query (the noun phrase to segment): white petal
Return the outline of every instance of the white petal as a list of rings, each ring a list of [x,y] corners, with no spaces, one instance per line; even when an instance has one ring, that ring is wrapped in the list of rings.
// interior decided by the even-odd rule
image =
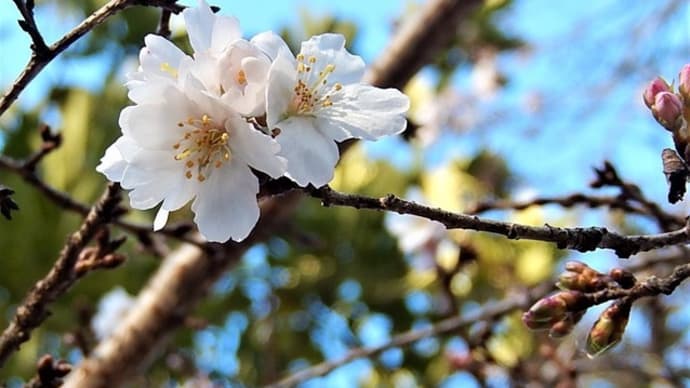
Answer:
[[[236,241],[240,241],[247,237],[259,218],[259,210],[256,197],[259,187],[258,180],[247,166],[240,163],[230,163],[217,170],[200,186],[200,190],[192,206],[195,216],[195,220],[201,234],[209,241],[224,242],[231,238]]]
[[[396,89],[382,89],[367,85],[354,84],[343,87],[342,91],[332,96],[333,105],[319,110],[318,115],[319,120],[318,127],[323,131],[337,139],[340,132],[329,132],[329,128],[335,128],[347,131],[353,137],[374,140],[382,136],[397,134],[403,131],[406,126],[405,114],[409,108],[409,98]]]
[[[106,149],[104,156],[101,159],[101,163],[96,168],[97,171],[105,175],[109,181],[120,182],[122,179],[127,163],[118,145],[132,140],[130,140],[122,136]]]
[[[327,184],[333,177],[334,169],[339,157],[339,152],[337,146],[333,140],[325,136],[315,128],[311,119],[302,117],[291,117],[277,124],[281,131],[276,139],[281,145],[280,155],[284,156],[288,161],[287,170],[287,175],[301,186],[305,186],[310,183],[317,187]]]
[[[314,66],[320,70],[329,64],[335,65],[335,71],[328,77],[329,82],[339,82],[344,85],[359,82],[364,74],[365,64],[361,57],[349,53],[345,48],[345,39],[343,35],[329,33],[315,36],[302,43],[300,53],[307,58],[313,56],[317,59]]]
[[[281,50],[283,50],[288,53],[291,52],[289,48],[282,38],[278,35],[271,31],[267,31],[256,35],[252,38],[250,42],[254,44],[268,56],[272,60],[276,58]]]
[[[232,153],[254,168],[263,172],[274,178],[277,178],[285,174],[286,169],[286,160],[276,155],[280,150],[280,145],[272,138],[256,130],[239,116],[226,121],[226,128],[230,134],[230,146]]]
[[[233,17],[215,15],[206,2],[202,0],[199,0],[199,6],[187,8],[182,12],[185,21],[191,45],[195,52],[203,52],[209,50],[220,52],[233,41],[240,38],[241,34],[238,21]]]
[[[266,103],[267,123],[270,129],[275,128],[275,124],[282,120],[287,113],[288,107],[294,95],[294,88],[297,83],[297,72],[295,59],[288,53],[281,51],[271,66],[268,78],[268,84],[266,90]]]
[[[134,208],[142,210],[152,208],[165,199],[166,195],[176,189],[175,184],[177,180],[173,173],[162,173],[159,171],[148,171],[135,166],[130,165],[126,170],[122,185],[123,188],[132,189],[129,193],[130,205]],[[136,180],[136,184],[125,184],[125,182],[131,182]]]
[[[129,90],[128,96],[131,101],[138,104],[156,103],[161,101],[161,96],[164,96],[169,88],[173,86],[171,83],[175,80],[168,80],[168,82],[160,78],[153,78],[142,81],[129,80],[126,84]]]
[[[156,231],[160,230],[166,225],[168,218],[170,212],[162,207],[161,207],[157,213],[154,220],[153,225],[153,230]]]
[[[166,150],[170,150],[173,144],[182,138],[184,130],[178,127],[178,123],[192,116],[192,104],[175,88],[165,88],[166,94],[163,98],[163,102],[156,104],[145,104],[125,107],[121,113],[118,121],[124,135],[132,139],[143,148]]]
[[[140,52],[139,60],[140,58],[141,70],[145,73],[149,73],[172,79],[176,78],[177,70],[182,60],[186,55],[176,46],[168,40],[158,35],[148,34],[145,38],[145,46]]]

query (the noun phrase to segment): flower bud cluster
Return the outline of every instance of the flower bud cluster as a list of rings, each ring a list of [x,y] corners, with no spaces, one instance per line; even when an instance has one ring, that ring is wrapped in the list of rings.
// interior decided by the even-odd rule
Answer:
[[[690,101],[690,99],[682,97],[682,95],[673,93],[673,87],[660,77],[657,77],[648,85],[643,94],[643,99],[645,103],[652,112],[655,119],[666,129],[671,132],[679,131],[684,125],[683,110],[684,105],[683,100]]]
[[[632,287],[637,283],[633,274],[626,270],[618,268],[613,269],[607,274],[600,273],[580,261],[570,261],[565,264],[566,271],[561,274],[556,285],[562,290],[537,301],[522,317],[524,324],[532,330],[548,330],[551,338],[560,338],[569,334],[582,317],[586,311],[593,303],[588,294],[610,288],[620,288],[627,289]],[[595,338],[594,344],[610,344],[600,335]],[[602,329],[597,329],[600,333],[604,326],[602,322]]]
[[[685,182],[689,175],[687,164],[690,160],[690,134],[688,130],[688,123],[690,119],[690,64],[685,64],[679,72],[677,92],[674,92],[673,86],[660,77],[657,77],[648,84],[643,93],[643,100],[656,120],[667,130],[671,132],[677,154],[669,149],[665,149],[661,156],[664,163],[664,171],[670,184],[669,197],[669,202],[674,203],[682,199],[685,192]]]

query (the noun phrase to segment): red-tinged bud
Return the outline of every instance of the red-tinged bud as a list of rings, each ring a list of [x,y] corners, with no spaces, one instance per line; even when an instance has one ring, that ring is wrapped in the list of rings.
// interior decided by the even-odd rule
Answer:
[[[550,327],[549,332],[549,337],[556,339],[564,337],[570,334],[576,325],[581,319],[584,315],[586,311],[582,310],[577,312],[567,313],[564,319],[555,323]]]
[[[683,104],[678,95],[668,92],[661,92],[656,95],[653,106],[651,107],[653,115],[658,122],[668,130],[672,132],[681,128],[683,121],[682,112],[683,114]]]
[[[589,306],[587,299],[583,293],[576,291],[561,291],[538,300],[522,317],[523,323],[529,328],[533,330],[545,330],[551,328],[552,325],[566,318],[566,314],[572,312],[578,312],[585,309]]]
[[[655,102],[656,97],[658,93],[665,92],[671,92],[671,86],[664,80],[660,77],[658,77],[653,80],[650,83],[646,88],[643,93],[643,99],[646,105],[651,109]]]
[[[679,80],[678,89],[681,96],[686,106],[690,106],[690,64],[685,64],[682,68],[679,74]]]
[[[605,310],[594,324],[588,335],[586,347],[588,357],[593,358],[605,352],[620,342],[628,322],[631,308],[631,303],[618,300],[612,304]]]

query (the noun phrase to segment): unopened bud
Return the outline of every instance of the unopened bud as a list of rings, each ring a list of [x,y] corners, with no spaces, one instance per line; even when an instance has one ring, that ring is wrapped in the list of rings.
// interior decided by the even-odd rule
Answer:
[[[549,330],[549,336],[556,339],[564,337],[571,333],[573,329],[583,316],[585,312],[585,310],[566,314],[566,317],[562,320],[553,324]]]
[[[605,310],[594,324],[588,335],[586,347],[588,357],[593,358],[603,353],[617,344],[621,339],[629,319],[631,307],[631,303],[626,301],[618,300],[612,304]]]
[[[656,97],[658,93],[665,92],[670,92],[671,88],[669,84],[664,80],[660,77],[656,77],[655,79],[651,81],[645,89],[643,93],[643,99],[646,105],[651,109],[655,102]]]
[[[673,132],[681,127],[683,121],[682,116],[683,108],[683,104],[678,95],[668,92],[661,92],[656,95],[653,106],[651,107],[653,115],[658,122],[668,130]]]
[[[556,286],[564,290],[574,290],[586,292],[590,292],[598,290],[606,286],[607,280],[605,276],[583,263],[575,261],[567,262],[565,267],[567,271],[561,274],[558,279]]]
[[[637,280],[633,274],[629,271],[621,268],[615,268],[610,270],[609,277],[621,286],[622,288],[627,289],[632,288],[636,284]]]
[[[548,329],[554,324],[562,320],[566,317],[566,313],[580,311],[588,307],[586,298],[583,293],[576,291],[562,291],[538,300],[522,317],[524,324],[532,330],[543,330]]]
[[[678,89],[681,96],[686,106],[690,106],[690,64],[685,64],[682,68],[679,74],[679,80]]]

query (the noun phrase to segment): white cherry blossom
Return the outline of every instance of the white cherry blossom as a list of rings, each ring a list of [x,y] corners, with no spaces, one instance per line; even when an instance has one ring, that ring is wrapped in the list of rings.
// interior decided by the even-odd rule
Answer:
[[[263,109],[263,98],[256,109],[255,89],[265,91],[260,78],[266,79],[270,61],[268,56],[250,43],[239,39],[239,27],[234,19],[214,15],[202,0],[199,7],[183,11],[195,55],[189,57],[171,43],[159,37],[148,36],[140,56],[141,66],[128,83],[130,99],[137,104],[124,108],[118,121],[123,134],[106,152],[97,169],[110,180],[119,182],[124,189],[131,190],[129,194],[131,206],[138,209],[148,209],[161,204],[154,222],[154,229],[161,229],[167,221],[169,212],[179,209],[190,201],[200,233],[209,241],[243,240],[249,233],[260,216],[256,196],[259,189],[258,180],[251,167],[277,179],[285,173],[285,160],[277,155],[280,147],[276,141],[253,127],[242,114],[253,114]],[[245,74],[247,87],[228,98],[224,95],[222,64],[240,64],[235,74]],[[242,100],[250,100],[242,106]],[[234,107],[242,107],[240,113]]]
[[[337,142],[352,138],[375,140],[385,135],[399,134],[406,128],[405,112],[409,109],[409,99],[396,89],[382,89],[359,83],[364,73],[364,63],[360,57],[351,54],[346,50],[344,36],[337,34],[322,34],[302,43],[301,50],[296,59],[287,49],[273,46],[275,58],[269,72],[266,99],[266,120],[269,128],[279,134],[275,138],[281,145],[281,154],[288,160],[287,175],[301,186],[312,184],[318,187],[327,183],[332,179],[334,169],[339,157]]]

